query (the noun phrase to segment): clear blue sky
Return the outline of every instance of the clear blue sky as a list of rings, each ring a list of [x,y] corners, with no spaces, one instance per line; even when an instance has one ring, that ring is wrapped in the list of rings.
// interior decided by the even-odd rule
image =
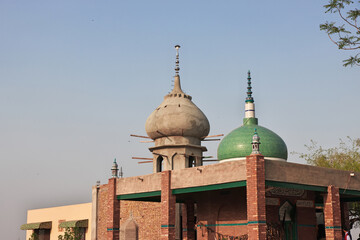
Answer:
[[[170,91],[175,57],[174,44],[181,44],[180,59],[182,87],[207,116],[211,125],[211,134],[228,133],[242,123],[246,85],[246,74],[248,69],[252,70],[254,96],[260,124],[273,130],[285,140],[289,151],[305,152],[304,144],[314,139],[324,146],[335,146],[339,139],[348,136],[359,137],[360,68],[343,68],[342,61],[351,53],[339,51],[319,29],[319,24],[336,18],[324,13],[324,1],[303,0],[299,1],[76,1],[65,0],[61,1],[37,0],[29,1],[1,0],[0,6],[0,179],[2,183],[0,213],[0,230],[2,239],[25,239],[24,231],[19,230],[20,225],[26,222],[26,210],[31,209],[91,201],[91,187],[98,179],[105,183],[110,175],[111,163],[116,156],[126,176],[151,173],[151,165],[139,165],[131,156],[150,157],[147,147],[152,146],[129,137],[129,133],[145,134],[144,126],[146,118],[162,102],[163,96]],[[217,143],[206,143],[210,155],[216,156]],[[303,162],[294,155],[289,155],[289,162]]]

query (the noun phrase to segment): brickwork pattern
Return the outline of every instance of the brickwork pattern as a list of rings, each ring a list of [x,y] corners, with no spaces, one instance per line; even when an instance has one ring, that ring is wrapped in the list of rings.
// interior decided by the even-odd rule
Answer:
[[[226,236],[231,236],[238,237],[247,233],[246,193],[246,187],[236,189],[215,191],[200,193],[196,195],[197,207],[197,218],[198,222],[197,225],[202,225],[201,227],[197,226],[197,239],[214,239],[217,237],[216,233]],[[205,224],[208,227],[204,227]]]
[[[161,222],[160,224],[161,212],[161,204],[158,202],[150,202],[132,201],[120,200],[120,240],[125,240],[124,232],[125,222],[131,218],[135,221],[138,226],[138,232],[139,240],[158,240],[160,237],[160,230]]]
[[[343,202],[342,204],[341,202],[341,212],[342,226],[346,228],[346,229],[350,229],[350,225],[349,212],[349,207],[347,202]]]
[[[246,159],[247,181],[247,207],[248,229],[248,236],[250,240],[254,240],[257,239],[262,240],[266,240],[266,210],[265,187],[265,167],[264,156],[255,154],[247,157]]]
[[[340,201],[339,188],[333,187],[335,186],[330,185],[327,190],[328,190],[327,194],[324,197],[324,215],[325,221],[326,235],[326,239],[329,240],[340,240],[342,239],[341,218]]]
[[[176,196],[172,195],[171,186],[171,171],[164,171],[163,173],[162,171],[161,188],[161,234],[160,239],[163,240],[175,240],[175,212]]]
[[[296,213],[297,211],[297,225],[298,231],[297,229],[298,235],[298,239],[313,239],[316,235],[317,237],[317,230],[316,226],[317,224],[316,217],[315,208],[297,208]]]
[[[99,240],[103,240],[107,239],[107,223],[109,219],[111,216],[107,214],[109,211],[109,204],[110,206],[108,195],[109,190],[109,186],[106,184],[100,186],[98,196],[98,209],[97,230],[97,237]]]
[[[188,201],[184,204],[182,204],[182,218],[183,236],[183,240],[195,240],[195,229],[194,231],[195,224],[194,219],[195,221],[194,214],[194,202],[190,201]]]
[[[98,198],[98,211],[97,234],[98,240],[119,240],[119,234],[120,206],[118,201],[116,198],[116,178],[109,179],[108,184],[102,185],[100,186]]]

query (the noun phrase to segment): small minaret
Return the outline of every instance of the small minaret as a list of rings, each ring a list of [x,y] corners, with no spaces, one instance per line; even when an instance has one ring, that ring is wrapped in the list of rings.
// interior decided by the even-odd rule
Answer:
[[[118,178],[118,170],[119,172],[117,161],[116,163],[116,158],[115,158],[111,169],[112,173],[112,178]]]
[[[250,69],[248,72],[248,79],[247,77],[248,82],[247,93],[247,97],[245,101],[245,118],[255,118],[255,107],[254,100],[252,96],[252,89],[251,82]]]
[[[259,149],[260,141],[260,137],[258,136],[256,128],[255,127],[255,131],[254,134],[252,138],[252,151],[251,155],[256,154],[261,154]]]
[[[123,171],[121,166],[120,168],[119,177],[122,178],[123,178]]]

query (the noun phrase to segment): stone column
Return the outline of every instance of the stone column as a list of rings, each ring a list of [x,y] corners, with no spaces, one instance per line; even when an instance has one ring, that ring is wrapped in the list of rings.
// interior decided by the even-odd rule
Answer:
[[[108,215],[107,222],[107,240],[119,240],[120,217],[120,204],[118,200],[117,201],[116,190],[116,178],[110,178],[108,184],[108,206],[104,206],[106,207],[106,211]]]
[[[171,186],[171,171],[163,171],[162,173],[161,184],[161,234],[160,239],[163,240],[175,240],[175,212],[176,196],[172,195]]]
[[[248,239],[253,240],[266,240],[266,212],[265,189],[265,164],[264,157],[259,154],[253,154],[246,157],[247,184],[247,203],[248,235]]]
[[[195,234],[194,209],[194,202],[190,201],[187,201],[186,203],[182,205],[182,216],[183,236],[183,240],[195,240]]]
[[[328,240],[341,240],[342,238],[341,218],[340,201],[339,188],[338,188],[331,185],[329,187],[328,185],[327,193],[324,197],[324,218],[325,222],[326,238]]]

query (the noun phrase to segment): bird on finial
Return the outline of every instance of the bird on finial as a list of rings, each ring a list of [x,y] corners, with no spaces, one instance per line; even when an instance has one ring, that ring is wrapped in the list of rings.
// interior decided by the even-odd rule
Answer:
[[[176,45],[175,47],[176,51],[176,62],[175,62],[176,64],[175,71],[177,77],[179,74],[180,67],[179,66],[179,53],[180,45]]]

